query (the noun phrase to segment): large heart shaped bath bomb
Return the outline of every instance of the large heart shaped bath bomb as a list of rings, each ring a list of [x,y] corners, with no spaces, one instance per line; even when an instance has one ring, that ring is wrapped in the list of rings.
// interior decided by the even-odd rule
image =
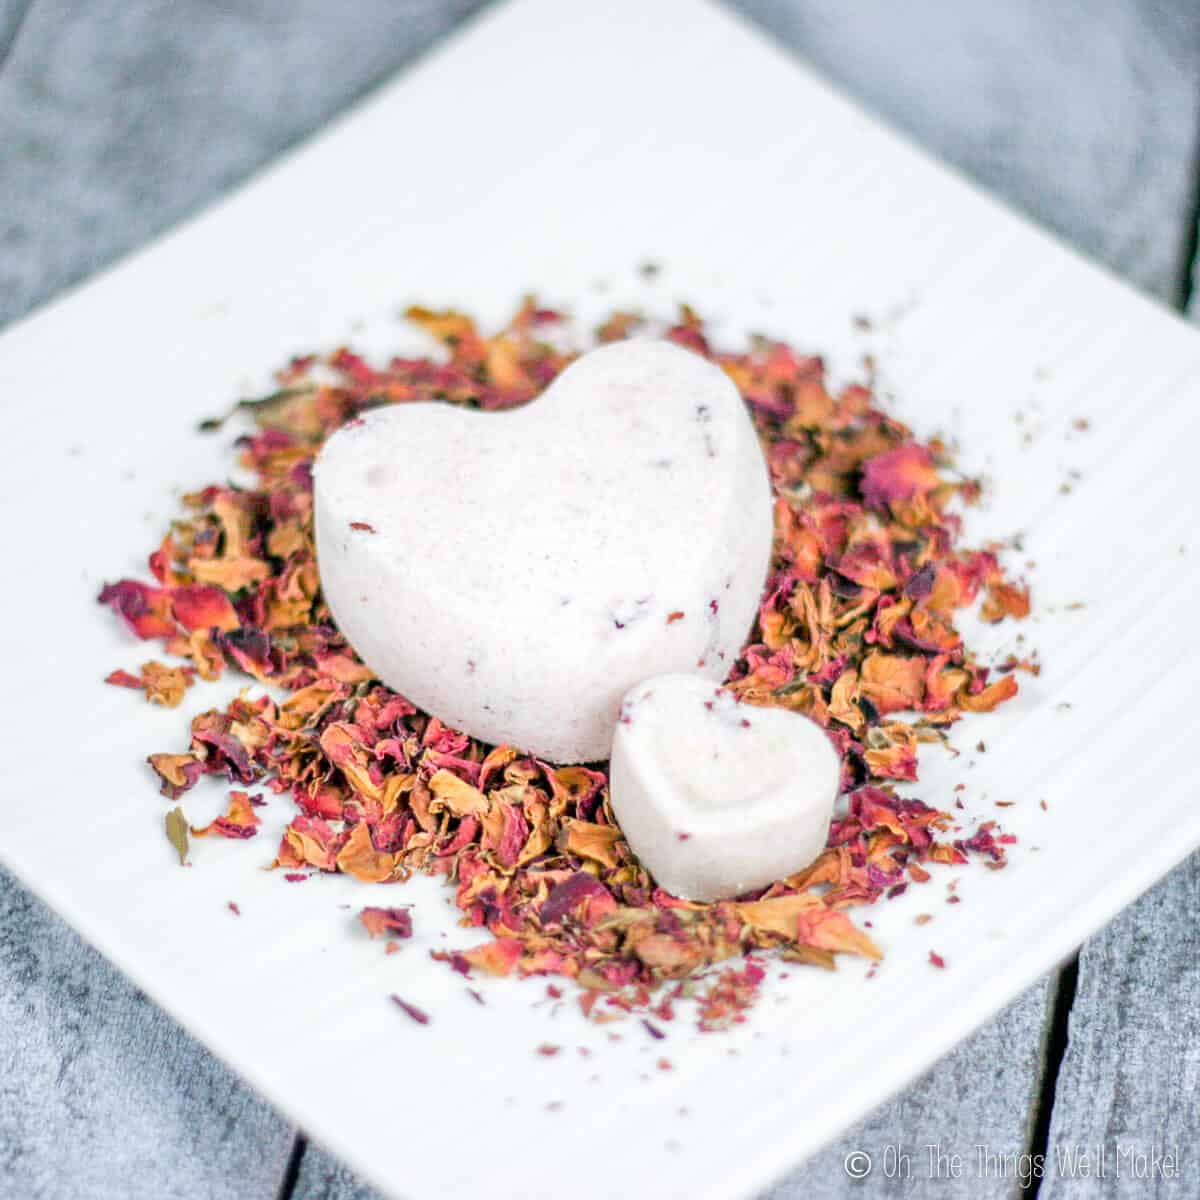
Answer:
[[[609,767],[612,810],[630,846],[662,888],[681,898],[709,901],[737,896],[784,878],[808,865],[825,847],[840,781],[840,757],[823,729],[807,717],[787,710],[752,707],[696,675],[674,675],[646,680],[632,689],[623,702]]]
[[[651,675],[690,669],[722,680],[750,631],[768,568],[772,538],[772,502],[764,459],[743,399],[723,371],[696,354],[664,341],[632,340],[593,350],[566,369],[539,399],[519,409],[490,415],[427,402],[381,407],[333,434],[321,452],[315,474],[316,541],[322,588],[339,628],[381,680],[436,717],[488,743],[506,743],[555,762],[606,759],[621,698],[634,683]]]

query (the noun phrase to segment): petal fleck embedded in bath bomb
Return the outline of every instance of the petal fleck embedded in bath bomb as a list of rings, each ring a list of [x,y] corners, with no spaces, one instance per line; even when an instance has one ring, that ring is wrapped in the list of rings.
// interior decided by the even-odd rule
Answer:
[[[606,759],[622,696],[649,675],[692,670],[718,681],[730,670],[753,623],[772,552],[772,503],[765,462],[750,417],[735,386],[721,369],[690,351],[666,342],[631,339],[592,351],[571,364],[538,399],[514,411],[486,414],[426,403],[381,406],[334,434],[320,454],[315,473],[316,540],[322,587],[339,628],[382,681],[440,719],[488,743],[507,743],[554,762]]]

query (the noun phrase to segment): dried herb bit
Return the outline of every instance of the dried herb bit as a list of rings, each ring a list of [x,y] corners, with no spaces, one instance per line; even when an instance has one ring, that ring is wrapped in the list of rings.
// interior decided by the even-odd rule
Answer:
[[[229,412],[222,416],[202,420],[197,427],[200,432],[215,432],[220,430],[235,413],[248,410],[256,413],[261,423],[266,424],[271,417],[282,410],[286,402],[296,397],[309,395],[316,390],[316,385],[306,384],[301,386],[283,388],[262,397],[239,400]]]
[[[413,924],[411,912],[407,907],[396,908],[364,907],[359,914],[359,919],[371,938],[383,935],[387,935],[393,938],[406,939],[411,937],[413,932]]]
[[[187,856],[189,851],[188,823],[181,807],[177,806],[165,815],[165,829],[168,840],[175,849],[178,856],[180,865],[186,865]]]
[[[205,775],[227,780],[232,788],[267,787],[296,806],[274,860],[289,882],[339,872],[367,882],[401,882],[417,871],[444,879],[466,924],[492,935],[482,946],[434,954],[459,973],[555,977],[578,982],[580,1009],[601,1023],[635,1013],[665,1024],[679,1001],[694,1000],[704,1030],[736,1024],[759,992],[764,974],[750,954],[831,969],[840,954],[880,957],[857,911],[929,878],[933,865],[1002,864],[1011,839],[991,822],[960,832],[952,814],[896,789],[918,780],[921,750],[969,713],[988,713],[1018,693],[1018,676],[1034,659],[984,666],[958,628],[958,616],[974,606],[986,620],[1016,620],[1029,612],[1029,590],[1004,572],[999,548],[964,545],[958,508],[979,498],[980,484],[949,472],[946,446],[918,439],[861,384],[830,391],[821,361],[767,338],[732,353],[713,346],[699,316],[685,306],[665,336],[718,364],[740,390],[761,439],[775,496],[775,552],[755,627],[730,675],[730,686],[745,702],[802,711],[825,728],[842,756],[845,803],[816,862],[743,903],[691,904],[659,890],[631,853],[611,815],[606,772],[584,765],[549,766],[513,747],[481,745],[380,685],[340,635],[322,596],[313,542],[312,465],[331,432],[381,405],[426,401],[494,411],[513,409],[537,396],[575,357],[563,344],[561,315],[528,300],[504,328],[488,336],[465,314],[412,308],[408,316],[442,345],[439,357],[393,359],[378,368],[348,349],[287,364],[272,395],[242,407],[254,424],[237,448],[251,485],[215,484],[192,493],[149,557],[150,580],[121,579],[98,597],[139,639],[156,642],[181,665],[109,678],[171,704],[194,677],[211,680],[231,669],[271,688],[194,717],[188,746],[149,757],[163,794],[175,802]],[[204,831],[244,838],[257,826],[249,809],[234,806]],[[602,342],[627,337],[648,325],[640,315],[617,312],[597,330]],[[364,916],[364,924],[394,938],[405,917]],[[171,839],[185,856],[187,826],[179,812]]]
[[[226,814],[217,818],[207,826],[201,828],[191,827],[191,834],[195,837],[201,838],[214,834],[227,838],[244,840],[256,835],[261,820],[254,810],[256,803],[262,803],[242,791],[231,791],[229,804]]]
[[[415,1022],[421,1025],[428,1025],[431,1019],[426,1012],[393,993],[390,998],[393,1003],[403,1011]]]
[[[759,988],[765,976],[763,969],[751,961],[741,971],[730,967],[722,970],[699,998],[700,1010],[699,1028],[708,1033],[745,1022],[745,1012],[756,1000]]]
[[[611,906],[612,895],[591,875],[581,869],[556,885],[547,898],[540,911],[540,922],[544,928],[558,924],[589,899],[607,900]]]
[[[177,707],[181,702],[187,689],[192,685],[196,672],[193,667],[185,666],[170,667],[155,661],[150,661],[142,665],[140,675],[135,676],[123,670],[115,670],[104,679],[107,684],[143,691],[149,702],[172,708]]]

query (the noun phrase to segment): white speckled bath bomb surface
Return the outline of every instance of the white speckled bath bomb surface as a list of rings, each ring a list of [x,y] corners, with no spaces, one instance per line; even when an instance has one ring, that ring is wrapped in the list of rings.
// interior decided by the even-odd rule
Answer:
[[[708,360],[670,343],[634,339],[593,350],[568,367],[539,399],[514,412],[480,413],[429,403],[381,407],[332,435],[319,456],[315,478],[316,541],[322,588],[340,629],[381,679],[420,707],[483,741],[513,745],[555,762],[608,758],[621,698],[640,679],[672,672],[697,671],[713,681],[725,678],[750,630],[770,560],[773,508],[765,462],[748,413],[732,381]]]
[[[621,708],[610,766],[610,795],[613,811],[629,844],[661,887],[681,898],[708,901],[733,897],[782,879],[808,865],[825,846],[840,782],[840,757],[823,729],[802,714],[744,704],[706,679],[693,674],[648,679],[631,690]]]

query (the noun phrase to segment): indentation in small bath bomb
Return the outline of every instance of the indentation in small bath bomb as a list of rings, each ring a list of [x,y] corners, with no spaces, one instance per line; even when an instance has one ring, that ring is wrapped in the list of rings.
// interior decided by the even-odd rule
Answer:
[[[825,846],[840,781],[840,758],[824,730],[809,718],[786,710],[751,707],[697,675],[673,675],[649,680],[631,690],[624,700],[615,735],[610,773],[610,803],[628,843],[660,885],[677,896],[698,901],[729,898],[769,884],[806,866]]]

